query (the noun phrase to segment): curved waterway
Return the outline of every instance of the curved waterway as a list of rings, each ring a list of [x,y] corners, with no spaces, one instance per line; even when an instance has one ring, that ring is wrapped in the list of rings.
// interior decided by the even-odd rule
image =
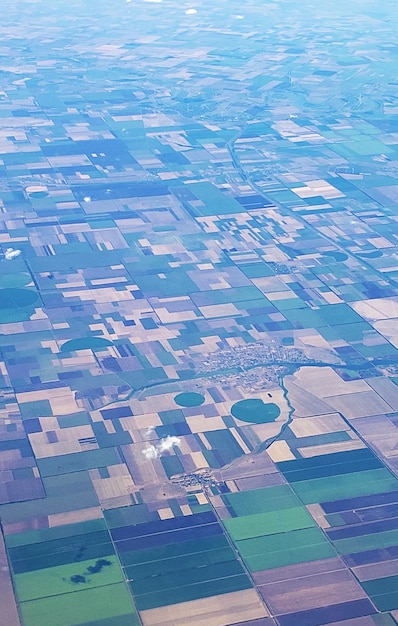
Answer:
[[[265,450],[277,440],[279,439],[285,430],[293,420],[293,415],[295,408],[290,402],[288,390],[284,383],[284,377],[279,377],[278,381],[281,388],[283,392],[283,396],[289,409],[287,421],[282,424],[279,432],[275,435],[265,440],[254,452],[255,455]]]
[[[139,394],[143,394],[148,390],[153,390],[160,387],[165,387],[185,384],[191,382],[202,379],[221,375],[225,376],[241,374],[259,368],[263,368],[277,366],[281,366],[288,369],[288,372],[283,376],[278,377],[278,381],[285,394],[287,391],[283,382],[284,376],[293,374],[298,369],[305,367],[330,367],[338,369],[345,369],[359,372],[369,370],[376,366],[386,367],[390,365],[398,364],[398,356],[389,358],[378,357],[371,361],[365,361],[358,363],[335,363],[319,361],[295,361],[291,362],[285,361],[270,361],[257,363],[246,367],[240,366],[218,370],[214,370],[193,374],[191,378],[183,379],[177,378],[151,383],[129,391],[127,395],[122,398],[104,404],[102,408],[120,402],[124,402]],[[119,375],[121,381],[126,385],[126,381]]]
[[[371,361],[366,361],[358,363],[334,363],[319,361],[296,361],[292,362],[282,361],[270,361],[254,364],[247,367],[240,366],[232,368],[201,373],[192,375],[191,379],[172,379],[165,381],[154,382],[136,389],[132,389],[124,398],[119,398],[103,405],[104,407],[127,401],[132,398],[141,396],[147,392],[159,391],[163,388],[165,393],[172,391],[177,393],[181,391],[181,385],[185,385],[195,381],[213,376],[221,375],[226,376],[240,374],[258,368],[263,368],[275,366],[281,366],[285,368],[285,373],[278,376],[278,383],[283,392],[284,399],[288,408],[288,416],[286,421],[282,424],[280,429],[277,433],[260,444],[251,454],[258,454],[266,450],[276,441],[282,436],[284,432],[292,422],[295,408],[291,403],[289,397],[289,392],[284,381],[285,377],[292,374],[303,367],[330,367],[336,369],[342,369],[360,372],[369,370],[376,366],[386,366],[398,363],[398,356],[385,358],[379,357]],[[351,425],[342,414],[341,416],[350,427]]]

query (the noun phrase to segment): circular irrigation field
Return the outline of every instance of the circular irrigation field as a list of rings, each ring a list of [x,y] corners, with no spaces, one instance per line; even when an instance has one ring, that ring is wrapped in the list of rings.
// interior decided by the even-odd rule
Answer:
[[[37,302],[39,298],[37,292],[30,289],[5,287],[0,289],[0,323],[8,323],[28,320],[33,312],[35,303]]]
[[[61,347],[61,352],[66,352],[91,349],[92,351],[104,349],[109,346],[113,345],[113,343],[105,338],[93,336],[89,336],[87,337],[77,338],[66,341]]]
[[[274,422],[280,414],[280,409],[278,405],[274,403],[264,403],[260,398],[255,398],[253,399],[241,400],[234,404],[231,409],[231,414],[238,419],[245,422],[259,424]]]
[[[184,407],[194,407],[202,405],[204,403],[205,399],[203,395],[199,393],[195,392],[184,392],[175,396],[174,399],[177,405]]]

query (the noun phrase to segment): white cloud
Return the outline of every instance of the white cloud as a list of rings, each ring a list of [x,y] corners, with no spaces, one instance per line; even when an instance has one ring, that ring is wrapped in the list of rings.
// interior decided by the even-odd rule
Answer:
[[[149,426],[151,427],[148,427],[144,434],[145,439],[150,439],[154,432],[155,432],[155,428],[153,426]]]
[[[4,254],[5,259],[8,260],[12,260],[17,257],[21,254],[21,250],[17,249],[9,248],[7,248]]]
[[[160,454],[165,451],[171,450],[170,449],[174,446],[179,446],[181,439],[175,436],[167,436],[166,438],[161,440],[160,444],[158,446],[158,450]]]
[[[162,453],[167,451],[171,449],[175,446],[179,446],[181,441],[179,437],[173,436],[167,436],[166,438],[162,439],[158,445],[156,446],[152,444],[148,447],[143,450],[142,452],[147,460],[158,458]]]
[[[197,10],[193,8],[191,8],[185,11],[186,15],[193,15],[197,13]]]
[[[142,451],[144,455],[147,460],[154,459],[158,457],[158,452],[157,448],[153,445],[150,445],[150,446]]]

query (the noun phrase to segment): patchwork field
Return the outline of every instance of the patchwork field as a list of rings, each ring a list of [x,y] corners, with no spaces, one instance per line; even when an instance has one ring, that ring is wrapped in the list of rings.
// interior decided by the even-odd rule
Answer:
[[[173,0],[52,0],[3,0],[0,35],[0,619],[8,626],[389,626],[398,625],[398,278],[397,249],[398,95],[396,45],[398,14],[395,0],[352,0],[197,1],[192,6]]]

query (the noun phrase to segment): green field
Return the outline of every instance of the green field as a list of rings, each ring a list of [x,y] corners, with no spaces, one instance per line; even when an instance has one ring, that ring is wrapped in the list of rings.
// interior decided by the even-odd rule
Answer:
[[[23,620],[24,626],[54,626],[55,622],[59,626],[82,626],[97,620],[103,620],[105,624],[111,624],[114,617],[125,617],[128,626],[139,626],[139,622],[130,594],[124,583],[119,583],[112,585],[65,594],[21,603],[20,608]]]
[[[136,606],[140,611],[172,604],[184,602],[233,592],[251,588],[251,582],[246,574],[241,574],[235,576],[225,577],[215,580],[209,580],[194,584],[180,586],[167,590],[167,595],[162,596],[162,594],[156,591],[139,596],[135,598]]]
[[[296,507],[301,504],[298,498],[294,493],[289,485],[280,485],[273,487],[261,488],[253,490],[229,493],[224,495],[223,499],[226,505],[233,510],[235,516],[239,517],[256,513],[268,512]]]
[[[47,497],[43,499],[3,505],[1,510],[3,523],[17,523],[21,521],[25,521],[33,517],[61,513],[69,511],[81,509],[82,501],[86,507],[94,507],[98,506],[98,498],[90,478],[87,471],[79,471],[69,474],[65,474],[58,476],[51,476],[43,479],[43,483],[45,488]]]
[[[195,206],[195,210],[199,216],[223,215],[240,213],[244,211],[243,207],[233,198],[225,194],[210,182],[204,181],[206,182],[189,183],[189,189],[197,198],[203,202],[203,206]]]
[[[336,555],[336,552],[326,538],[322,531],[317,527],[311,527],[284,533],[269,535],[237,541],[236,544],[241,555],[250,569],[258,570],[284,566],[295,563],[316,560]]]
[[[366,581],[361,583],[367,594],[369,595],[376,606],[381,611],[390,611],[398,608],[398,575],[390,576],[379,579]]]
[[[294,489],[302,501],[306,504],[316,503],[336,500],[365,495],[369,495],[386,491],[395,491],[398,487],[398,480],[385,468],[359,472],[346,475],[321,478],[294,483]]]
[[[42,477],[47,477],[60,475],[114,465],[120,464],[120,457],[116,448],[112,447],[106,447],[69,454],[38,459],[37,463]]]
[[[315,523],[313,519],[303,506],[285,509],[282,512],[278,510],[274,511],[249,515],[225,520],[224,524],[227,530],[233,539],[235,541],[268,535],[272,535],[315,526]]]
[[[182,571],[187,569],[210,566],[216,563],[224,563],[230,561],[234,554],[232,549],[229,545],[217,549],[201,551],[196,553],[189,554],[185,554],[167,559],[157,560],[155,563],[152,561],[140,564],[128,566],[124,569],[129,579],[134,580],[143,579],[152,576],[155,569],[158,576],[174,573],[177,571]]]
[[[123,581],[123,573],[115,556],[108,556],[104,558],[78,562],[15,575],[14,580],[17,596],[20,602],[41,598],[75,592],[83,590],[121,582]]]
[[[6,544],[8,549],[15,547],[39,543],[76,536],[93,533],[99,531],[106,530],[106,524],[102,518],[90,520],[74,524],[69,524],[34,530],[26,531],[22,533],[6,535]]]
[[[323,543],[306,545],[301,546],[294,543],[292,547],[284,550],[282,549],[278,551],[261,554],[253,555],[246,558],[245,562],[249,570],[253,572],[269,569],[277,568],[335,557],[335,552],[330,544],[325,539]]]
[[[396,545],[398,542],[398,530],[387,530],[387,531],[355,537],[335,540],[333,543],[337,550],[342,554],[350,554],[352,553],[385,548]]]
[[[230,560],[199,565],[195,567],[185,567],[181,570],[170,571],[162,575],[158,575],[156,566],[154,567],[153,574],[148,577],[130,581],[130,586],[135,596],[156,592],[160,594],[167,593],[170,589],[183,587],[210,581],[215,581],[219,579],[227,579],[230,577],[243,574],[243,566],[236,559],[232,549],[230,555]]]

